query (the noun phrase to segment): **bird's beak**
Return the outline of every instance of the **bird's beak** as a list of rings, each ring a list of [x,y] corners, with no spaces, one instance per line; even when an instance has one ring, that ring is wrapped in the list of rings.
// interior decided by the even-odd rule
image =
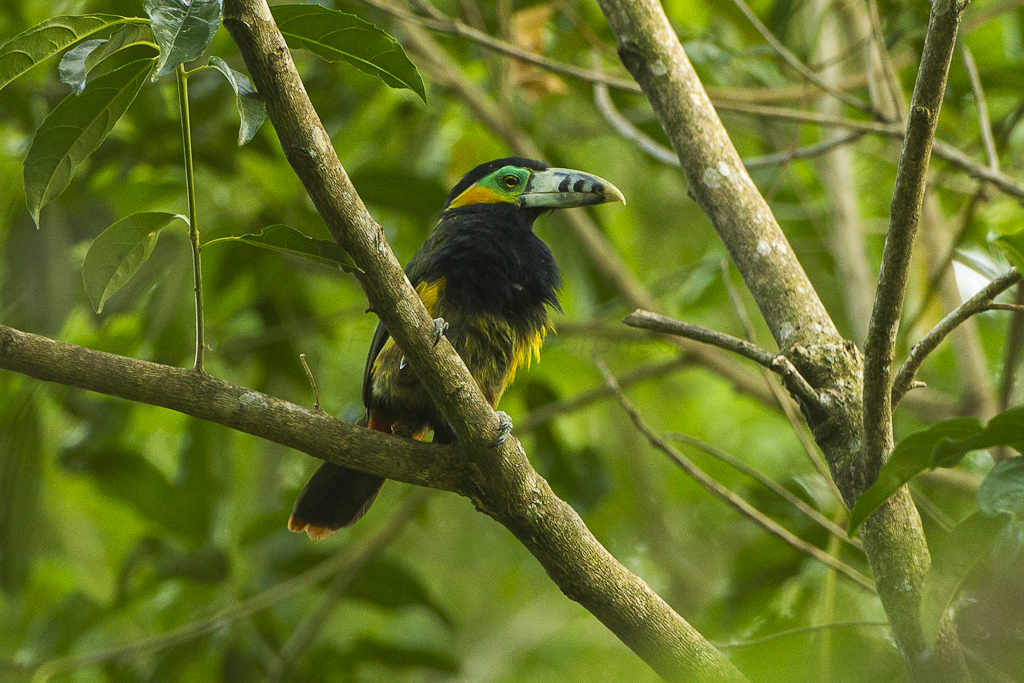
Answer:
[[[532,174],[526,188],[520,196],[521,206],[533,208],[556,209],[586,206],[618,201],[625,204],[625,199],[621,191],[609,182],[597,176],[572,169],[556,168],[549,169]]]

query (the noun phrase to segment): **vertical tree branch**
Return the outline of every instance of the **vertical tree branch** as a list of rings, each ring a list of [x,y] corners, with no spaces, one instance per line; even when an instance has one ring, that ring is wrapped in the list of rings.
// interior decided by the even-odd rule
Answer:
[[[914,239],[921,218],[928,164],[960,18],[966,3],[955,0],[941,14],[932,9],[920,67],[910,107],[910,118],[899,165],[892,203],[890,220],[865,352],[864,389],[865,458],[869,483],[873,480],[892,447],[892,432],[890,392],[896,336],[901,315]]]
[[[911,102],[908,127],[898,169],[880,275],[865,350],[863,402],[864,444],[862,457],[866,478],[858,487],[857,494],[877,478],[878,471],[893,448],[891,385],[896,337],[902,310],[914,239],[921,217],[930,154],[960,18],[966,3],[956,0],[938,0],[931,11],[920,67]],[[894,637],[910,667],[911,678],[915,681],[970,680],[959,643],[948,619],[943,623],[934,655],[927,659],[919,615],[921,588],[931,560],[919,518],[905,486],[866,522],[862,535],[882,601],[893,628]]]

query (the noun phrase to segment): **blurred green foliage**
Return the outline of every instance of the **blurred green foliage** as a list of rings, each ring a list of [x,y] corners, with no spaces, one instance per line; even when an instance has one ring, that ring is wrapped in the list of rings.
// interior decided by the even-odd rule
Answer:
[[[54,681],[264,681],[292,637],[319,614],[323,622],[284,670],[286,681],[653,681],[657,677],[588,613],[564,597],[511,535],[455,495],[435,494],[329,607],[330,582],[318,581],[184,639],[154,645],[149,639],[211,618],[373,538],[410,495],[410,487],[390,482],[364,522],[318,545],[285,529],[291,503],[317,462],[301,454],[177,414],[2,373],[0,383],[0,680],[28,682],[37,665],[78,656]],[[766,533],[708,494],[647,445],[612,399],[606,398],[517,433],[541,474],[578,510],[599,540],[757,681],[883,681],[899,679],[903,671],[877,599]],[[147,85],[99,149],[79,166],[66,192],[43,209],[37,230],[22,193],[22,163],[36,129],[68,92],[52,59],[0,91],[0,321],[16,328],[111,352],[179,366],[191,364],[195,334],[190,249],[182,223],[168,225],[141,270],[95,314],[80,274],[91,241],[113,222],[138,211],[186,212],[176,88],[170,76]],[[599,174],[622,188],[629,206],[590,214],[621,256],[671,315],[743,337],[719,269],[726,250],[686,191],[685,178],[616,134],[595,106],[589,85],[510,63],[465,40],[437,37],[452,57],[538,144],[550,162]],[[355,279],[336,270],[232,241],[203,250],[209,373],[303,405],[313,401],[298,355],[307,355],[326,410],[345,419],[358,418],[364,357],[375,323]],[[512,152],[457,96],[424,77],[428,102],[343,65],[328,64],[300,51],[294,54],[309,92],[353,180],[403,263],[420,247],[452,182],[478,163]],[[283,224],[323,241],[330,238],[288,165],[269,123],[240,148],[235,94],[219,75],[207,71],[189,79],[199,211],[203,242]],[[674,348],[663,341],[622,334],[618,321],[631,310],[585,255],[560,215],[538,224],[564,272],[562,333],[547,342],[542,362],[523,372],[501,405],[513,418],[603,385],[592,359],[597,353],[620,375],[673,358]],[[683,432],[738,456],[840,523],[845,514],[810,463],[786,417],[708,369],[692,365],[628,388],[629,396],[655,430]],[[731,4],[672,0],[665,6],[706,85],[761,93],[799,84]],[[799,160],[753,172],[839,328],[852,336],[842,276],[824,241],[830,219],[826,178],[813,160]],[[966,14],[969,44],[979,65],[1004,171],[1020,178],[1023,156],[1024,9],[1011,9],[971,27],[996,1],[978,0]],[[604,68],[619,75],[611,35],[594,2],[444,1],[439,6],[505,36],[530,12],[550,12],[528,36],[550,57],[589,66],[590,35],[608,45]],[[998,562],[972,575],[960,634],[967,645],[1012,675],[1022,676],[1024,582]],[[856,196],[873,270],[880,258],[900,141],[868,137],[852,147]],[[866,560],[751,480],[700,452],[686,451],[696,463],[796,534],[868,574]],[[933,400],[898,414],[901,435],[973,406],[962,382],[963,359],[946,345],[922,370]],[[925,479],[914,488],[939,511],[925,516],[926,533],[936,540],[973,512],[973,484],[992,462],[976,453],[958,467],[967,485]],[[0,43],[53,15],[91,12],[143,16],[141,3],[122,0],[13,0],[0,6]],[[1021,226],[1018,201],[990,190],[966,223],[960,247],[997,273],[1007,265],[986,239]],[[884,38],[897,59],[899,84],[909,93],[926,21],[927,4],[879,2]],[[821,141],[817,128],[728,113],[723,117],[742,155],[755,156]],[[952,69],[938,136],[982,160],[977,108],[960,61]],[[815,64],[809,3],[761,0],[753,4],[764,23],[806,62]],[[939,161],[931,184],[947,231],[955,233],[977,183]],[[978,316],[983,368],[999,387],[1010,313]],[[927,306],[908,338],[917,339],[949,309],[924,297],[929,265],[921,261],[908,294],[908,312]],[[665,141],[642,97],[615,92],[612,97],[623,114],[654,139]],[[391,18],[363,4],[339,0],[334,6],[401,35]],[[226,32],[219,30],[208,51],[245,70]],[[763,639],[783,630],[846,624]],[[756,322],[758,341],[772,348],[767,328]],[[93,662],[89,655],[120,648],[120,655]],[[859,66],[861,46],[845,56]]]

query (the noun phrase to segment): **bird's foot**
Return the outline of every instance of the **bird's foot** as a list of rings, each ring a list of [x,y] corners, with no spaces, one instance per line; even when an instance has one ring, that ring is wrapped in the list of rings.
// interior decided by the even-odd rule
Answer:
[[[499,447],[506,441],[513,428],[513,423],[508,414],[503,411],[498,411],[496,413],[500,420],[499,425],[498,435],[495,441],[489,445],[492,448]]]
[[[437,318],[433,320],[434,330],[434,346],[436,346],[440,341],[442,337],[449,328],[449,324],[442,318]]]

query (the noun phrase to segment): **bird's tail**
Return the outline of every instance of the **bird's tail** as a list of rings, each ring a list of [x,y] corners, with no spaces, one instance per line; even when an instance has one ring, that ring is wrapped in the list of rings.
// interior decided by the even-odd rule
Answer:
[[[385,480],[381,477],[365,473],[325,461],[314,473],[297,498],[288,522],[288,529],[294,532],[306,531],[312,540],[323,540],[339,529],[349,527],[363,517],[375,500]],[[392,425],[377,419],[370,419],[369,428],[390,434]],[[359,424],[366,426],[365,418]]]
[[[365,514],[376,498],[385,479],[324,461],[315,472],[297,498],[287,526],[293,532],[305,531],[313,540],[322,540],[339,529],[351,526]]]

